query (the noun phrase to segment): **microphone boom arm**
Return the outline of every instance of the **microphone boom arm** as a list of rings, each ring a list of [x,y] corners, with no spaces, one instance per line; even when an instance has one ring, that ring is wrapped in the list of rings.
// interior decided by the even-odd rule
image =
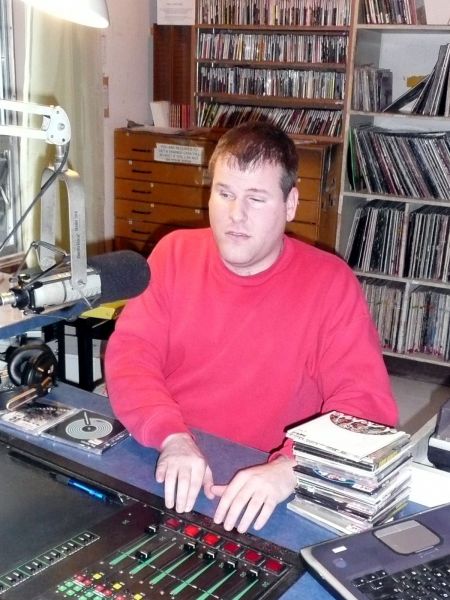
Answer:
[[[81,292],[86,284],[87,280],[87,254],[85,212],[85,198],[84,187],[78,172],[67,169],[60,173],[58,179],[65,185],[67,196],[69,215],[70,241],[71,275],[71,283],[73,288]],[[55,243],[55,208],[57,201],[57,186],[50,186],[41,197],[41,224],[40,237],[41,241],[54,247]],[[54,251],[43,245],[40,250],[40,255],[41,268],[46,269],[54,263],[53,257]],[[42,186],[54,172],[57,164],[46,168],[42,174]]]
[[[44,140],[47,144],[64,145],[71,141],[71,126],[66,112],[59,106],[46,106],[33,103],[23,102],[12,100],[0,99],[0,109],[28,115],[38,115],[43,117],[40,128],[35,128],[10,124],[9,125],[3,124],[0,125],[0,134],[5,135]]]

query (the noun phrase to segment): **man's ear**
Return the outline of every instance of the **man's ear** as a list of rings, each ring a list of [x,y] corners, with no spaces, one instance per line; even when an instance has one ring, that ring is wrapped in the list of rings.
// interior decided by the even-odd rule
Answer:
[[[286,200],[286,221],[288,222],[292,221],[295,217],[296,212],[298,204],[298,190],[295,185],[290,191]]]

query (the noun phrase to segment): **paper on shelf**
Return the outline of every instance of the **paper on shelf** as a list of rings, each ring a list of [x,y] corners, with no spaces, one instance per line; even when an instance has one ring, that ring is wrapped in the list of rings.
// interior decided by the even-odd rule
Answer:
[[[432,507],[450,502],[450,473],[433,467],[413,462],[411,468],[411,474],[410,495],[409,500],[427,507]]]

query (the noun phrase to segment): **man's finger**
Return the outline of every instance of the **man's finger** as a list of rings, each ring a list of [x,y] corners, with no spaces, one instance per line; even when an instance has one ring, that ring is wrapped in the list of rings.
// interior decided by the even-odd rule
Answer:
[[[176,472],[170,470],[166,470],[164,481],[164,488],[165,504],[167,508],[174,508],[175,502],[175,492],[177,483]]]
[[[162,463],[164,464],[158,464],[155,473],[155,480],[159,483],[163,483],[165,479],[167,467],[166,463]]]
[[[187,494],[185,505],[185,511],[188,512],[192,510],[200,490],[202,486],[203,480],[203,470],[195,469],[197,470],[191,470],[190,477],[190,482]]]
[[[227,487],[226,485],[212,485],[210,489],[211,493],[216,497],[222,497]]]
[[[175,506],[177,512],[185,512],[189,494],[191,483],[191,469],[185,467],[177,470],[176,489],[176,508]]]
[[[253,526],[256,531],[262,529],[267,522],[274,511],[275,505],[270,504],[266,502],[263,506]]]
[[[217,487],[225,488],[225,486],[214,486],[213,478],[211,469],[208,466],[205,471],[203,482],[203,489],[205,494],[208,499],[213,500],[216,495],[212,490]]]

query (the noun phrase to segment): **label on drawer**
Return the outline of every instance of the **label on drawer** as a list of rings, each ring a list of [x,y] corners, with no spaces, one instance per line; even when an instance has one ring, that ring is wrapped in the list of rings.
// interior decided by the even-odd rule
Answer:
[[[195,164],[200,165],[203,163],[204,152],[204,148],[200,146],[192,146],[173,144],[157,143],[154,150],[154,160],[162,162]]]

